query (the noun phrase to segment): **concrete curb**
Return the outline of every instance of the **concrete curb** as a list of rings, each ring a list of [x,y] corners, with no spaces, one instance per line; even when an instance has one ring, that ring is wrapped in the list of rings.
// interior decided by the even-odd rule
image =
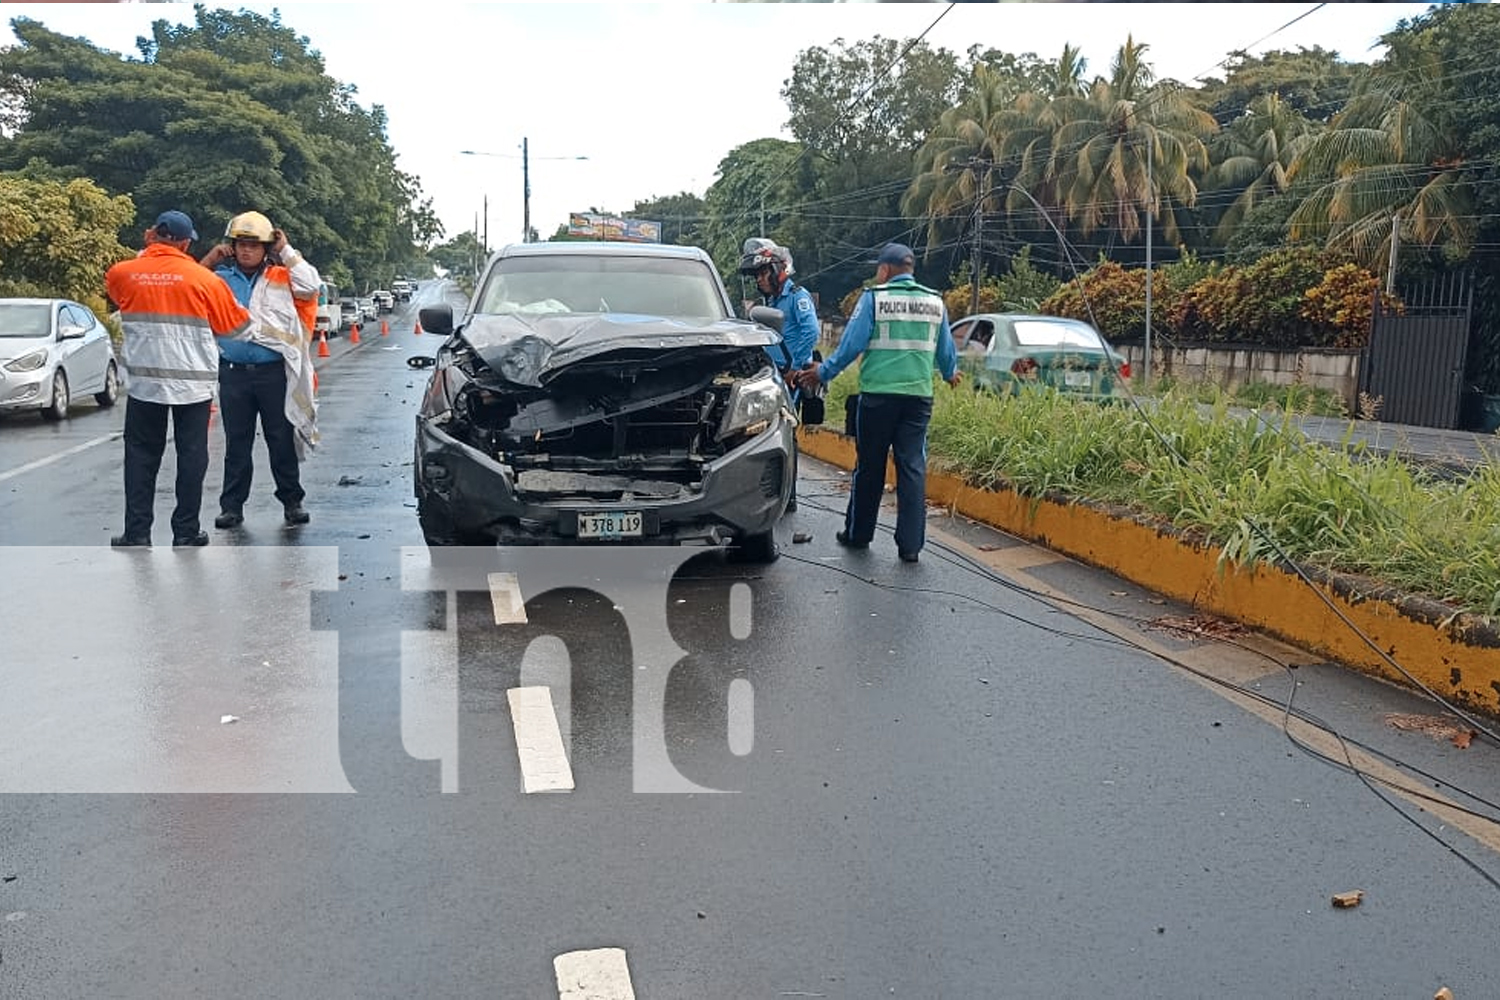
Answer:
[[[1287,567],[1220,565],[1218,551],[1183,532],[1128,511],[1062,497],[1033,498],[1010,490],[977,488],[952,475],[930,470],[927,482],[928,498],[970,518],[1044,546],[1201,609],[1258,628],[1361,671],[1406,686],[1414,685],[1375,650],[1380,649],[1433,691],[1468,710],[1500,717],[1500,628],[1433,601],[1399,593],[1370,580],[1310,570],[1307,578],[1328,600],[1313,599],[1308,582]],[[804,426],[797,431],[803,453],[848,470],[854,466],[853,440],[833,430]],[[1370,638],[1366,643],[1348,623]]]

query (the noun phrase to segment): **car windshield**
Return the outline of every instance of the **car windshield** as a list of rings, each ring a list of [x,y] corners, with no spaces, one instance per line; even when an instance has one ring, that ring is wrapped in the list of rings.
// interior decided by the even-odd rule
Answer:
[[[51,306],[44,303],[0,303],[0,337],[28,338],[47,337],[51,332]]]
[[[1080,347],[1103,351],[1103,346],[1099,337],[1092,328],[1082,324],[1058,321],[1054,322],[1039,320],[1016,320],[1013,326],[1016,341],[1021,346]]]
[[[728,317],[713,274],[701,260],[625,256],[555,255],[503,258],[486,278],[476,311],[487,314],[624,313],[658,316],[722,319]]]

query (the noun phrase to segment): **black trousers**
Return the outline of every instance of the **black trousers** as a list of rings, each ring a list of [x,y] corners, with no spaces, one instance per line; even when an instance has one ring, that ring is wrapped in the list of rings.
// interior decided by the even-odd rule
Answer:
[[[870,542],[875,534],[889,455],[894,457],[898,514],[895,537],[899,553],[918,554],[925,544],[926,503],[925,492],[927,430],[932,412],[932,398],[912,395],[862,393],[857,411],[856,464],[846,516],[846,533],[853,542]]]
[[[169,412],[173,423],[177,468],[175,485],[176,506],[171,517],[173,540],[198,534],[203,486],[208,464],[208,430],[211,401],[175,405],[150,402],[128,397],[127,401],[124,432],[125,535],[131,538],[149,539],[153,523],[156,483],[165,448]]]
[[[286,374],[284,365],[278,361],[270,364],[246,365],[221,363],[219,373],[220,395],[219,405],[226,439],[225,463],[220,505],[221,511],[241,513],[250,492],[253,475],[253,452],[257,415],[267,446],[271,472],[276,485],[275,496],[285,506],[300,504],[306,494],[302,488],[293,427],[285,416]]]

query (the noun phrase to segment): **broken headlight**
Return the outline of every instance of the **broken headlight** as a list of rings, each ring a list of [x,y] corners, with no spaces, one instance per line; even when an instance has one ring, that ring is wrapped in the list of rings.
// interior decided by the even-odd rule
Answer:
[[[767,369],[755,377],[738,382],[733,386],[715,440],[721,440],[738,433],[761,433],[770,421],[787,403],[785,390],[773,371]]]

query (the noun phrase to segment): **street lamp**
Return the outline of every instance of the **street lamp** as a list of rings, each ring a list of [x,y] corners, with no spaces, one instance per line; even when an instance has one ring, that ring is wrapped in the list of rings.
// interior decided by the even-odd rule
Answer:
[[[523,168],[523,242],[531,242],[529,166],[529,139],[523,136],[520,156]],[[511,154],[469,150],[461,150],[460,155],[485,156],[514,159],[516,154]],[[559,156],[537,157],[544,160],[575,160],[580,161],[590,159],[585,154],[575,156]]]

